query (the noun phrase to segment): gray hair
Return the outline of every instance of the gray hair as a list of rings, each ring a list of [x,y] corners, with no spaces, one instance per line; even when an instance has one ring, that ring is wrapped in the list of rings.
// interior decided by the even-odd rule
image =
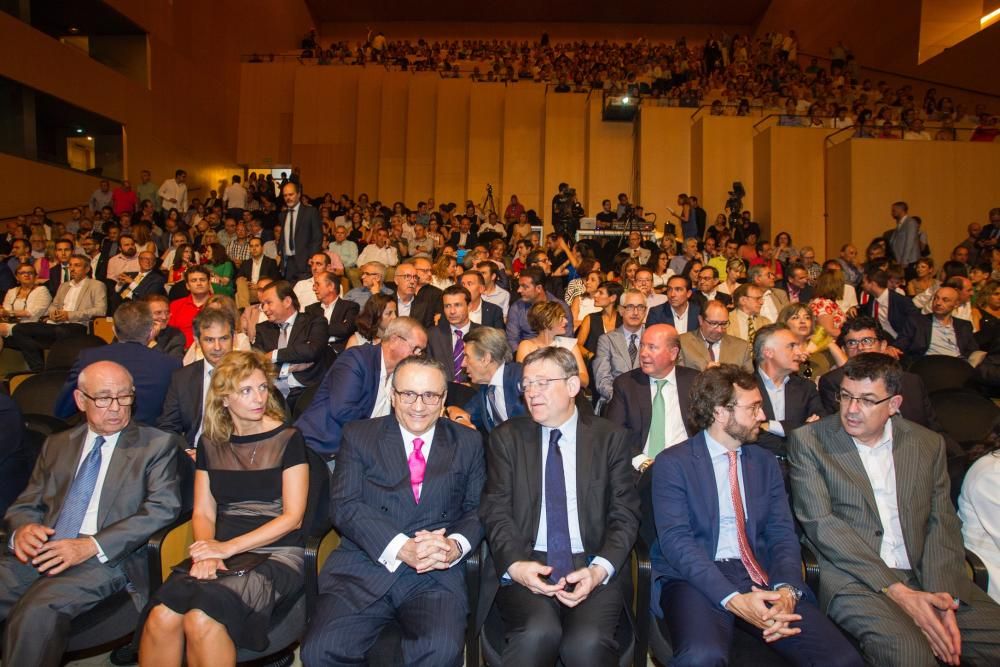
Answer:
[[[394,336],[405,338],[414,331],[418,330],[424,332],[426,332],[421,322],[413,318],[404,316],[402,317],[397,317],[388,324],[381,338],[384,341]]]
[[[113,316],[115,334],[121,342],[134,342],[146,344],[153,329],[154,324],[149,303],[142,301],[135,302],[127,301],[119,306]]]
[[[753,345],[754,360],[758,365],[764,361],[764,351],[771,348],[771,343],[773,338],[778,332],[789,330],[787,326],[783,324],[770,324],[757,330]]]
[[[491,327],[483,326],[472,329],[464,338],[467,352],[471,354],[477,359],[481,359],[485,354],[489,354],[492,361],[502,364],[510,362],[513,357],[504,331]],[[470,350],[469,345],[473,345],[475,347]]]
[[[536,349],[525,358],[522,364],[525,369],[530,365],[547,361],[549,361],[557,365],[566,377],[574,377],[579,375],[579,369],[574,355],[569,351],[560,347],[549,346]]]

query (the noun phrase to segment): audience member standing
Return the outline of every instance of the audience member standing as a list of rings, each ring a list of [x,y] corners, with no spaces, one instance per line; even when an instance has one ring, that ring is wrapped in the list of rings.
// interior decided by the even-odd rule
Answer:
[[[280,219],[283,232],[280,243],[280,251],[285,279],[293,283],[310,275],[308,261],[312,254],[322,250],[322,227],[318,209],[301,203],[301,189],[297,183],[290,181],[281,188],[285,206]]]
[[[175,177],[164,181],[157,193],[160,199],[161,207],[166,210],[176,209],[181,216],[186,215],[188,208],[188,192],[186,183],[187,173],[182,168],[175,171]]]

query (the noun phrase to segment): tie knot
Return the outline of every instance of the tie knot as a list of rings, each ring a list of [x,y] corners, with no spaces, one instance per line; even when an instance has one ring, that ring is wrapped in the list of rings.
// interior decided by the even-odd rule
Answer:
[[[290,325],[290,323],[286,321],[284,322],[283,322],[279,325],[282,331],[288,332],[287,331]]]
[[[658,393],[662,391],[663,387],[668,383],[668,379],[662,379],[660,380],[655,380],[656,388],[656,389]]]
[[[455,329],[454,332],[456,337],[461,341],[463,337],[463,333],[461,329]]]
[[[728,451],[727,454],[730,464],[734,464],[737,460],[738,454],[738,452],[734,451]]]
[[[104,436],[98,435],[95,439],[94,444],[94,448],[100,448],[105,444],[106,440]]]
[[[421,438],[414,438],[413,443],[414,451],[419,453],[421,449],[425,443]]]
[[[634,344],[635,344],[637,338],[637,334],[633,333],[630,338],[633,345]]]
[[[550,446],[557,446],[562,434],[559,429],[553,429],[550,433],[550,437],[549,442]]]

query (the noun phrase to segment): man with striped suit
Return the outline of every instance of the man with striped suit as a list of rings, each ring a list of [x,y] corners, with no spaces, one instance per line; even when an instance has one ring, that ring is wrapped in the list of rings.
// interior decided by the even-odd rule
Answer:
[[[476,431],[439,418],[447,387],[445,372],[440,363],[413,355],[398,363],[392,377],[391,397],[394,414],[350,423],[344,430],[331,487],[332,520],[343,541],[327,560],[320,576],[320,599],[302,645],[301,659],[306,666],[361,664],[385,625],[395,620],[401,627],[403,664],[431,667],[456,667],[462,665],[463,641],[469,609],[462,560],[480,543],[484,532],[477,514],[485,473],[482,439]]]
[[[945,448],[942,436],[900,417],[902,371],[895,361],[883,354],[867,353],[855,356],[845,366],[839,392],[839,413],[793,431],[788,444],[794,510],[820,562],[820,604],[830,617],[857,640],[869,664],[905,667],[967,664],[1000,665],[1000,607],[971,582],[965,570],[961,526],[950,499]]]

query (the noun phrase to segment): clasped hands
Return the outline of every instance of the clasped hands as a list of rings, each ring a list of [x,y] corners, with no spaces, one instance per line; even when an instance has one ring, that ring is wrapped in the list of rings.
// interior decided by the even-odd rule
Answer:
[[[748,623],[763,630],[763,637],[766,642],[770,643],[801,633],[801,628],[792,627],[791,623],[801,620],[801,615],[794,613],[796,602],[795,596],[789,590],[769,591],[753,586],[750,593],[737,594],[726,603],[727,609]]]
[[[456,541],[445,536],[445,528],[441,528],[434,531],[421,530],[416,532],[414,537],[407,540],[400,549],[397,555],[397,559],[414,569],[417,573],[422,574],[434,570],[446,570],[461,554],[461,550]]]
[[[885,593],[911,617],[928,641],[936,658],[943,663],[958,666],[961,662],[961,635],[955,614],[959,606],[948,592],[932,593],[913,589],[898,581],[887,588]]]
[[[14,554],[21,563],[34,565],[40,574],[56,575],[95,556],[98,552],[94,540],[89,537],[69,538],[50,541],[50,537],[55,533],[54,529],[37,523],[32,523],[18,528],[14,536]]]
[[[585,600],[595,588],[607,578],[608,572],[600,565],[593,565],[573,571],[552,584],[545,581],[552,571],[552,567],[533,561],[518,561],[509,566],[508,573],[512,579],[533,593],[555,598],[565,606],[575,607]],[[574,587],[572,591],[565,590],[568,584]]]
[[[235,554],[226,542],[222,542],[212,539],[195,541],[188,549],[193,563],[189,575],[197,579],[217,579],[217,571],[226,569],[225,560]]]

